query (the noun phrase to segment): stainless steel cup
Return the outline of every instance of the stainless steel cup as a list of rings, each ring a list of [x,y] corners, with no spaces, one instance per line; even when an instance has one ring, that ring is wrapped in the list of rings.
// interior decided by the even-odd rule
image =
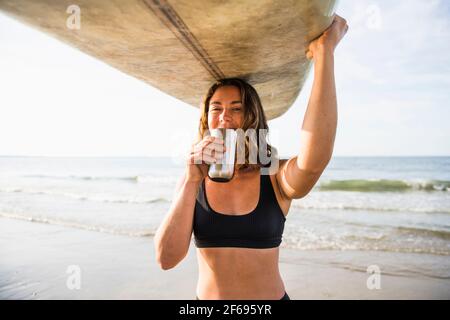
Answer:
[[[212,180],[216,182],[228,182],[233,178],[234,174],[236,154],[237,134],[236,130],[232,129],[219,128],[217,129],[210,129],[210,136],[218,137],[223,139],[226,150],[224,153],[224,157],[218,162],[209,166],[208,177]]]

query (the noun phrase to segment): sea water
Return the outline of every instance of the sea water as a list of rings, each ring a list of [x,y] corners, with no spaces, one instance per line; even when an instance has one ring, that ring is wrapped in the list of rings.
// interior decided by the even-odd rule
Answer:
[[[378,251],[437,255],[448,262],[450,258],[450,157],[334,157],[311,192],[305,198],[293,200],[286,222],[282,246],[296,250]],[[28,221],[62,225],[94,231],[133,236],[152,236],[171,205],[176,183],[184,171],[183,166],[169,157],[151,158],[104,158],[0,157],[0,217],[23,219]]]

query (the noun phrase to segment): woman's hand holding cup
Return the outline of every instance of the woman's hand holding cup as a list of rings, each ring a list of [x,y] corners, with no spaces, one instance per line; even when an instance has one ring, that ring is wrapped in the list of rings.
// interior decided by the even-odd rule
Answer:
[[[187,181],[198,182],[202,181],[207,175],[208,171],[208,165],[216,163],[223,159],[225,148],[223,139],[219,137],[205,136],[200,142],[194,143],[191,147],[190,153],[187,160],[186,167],[186,177]]]

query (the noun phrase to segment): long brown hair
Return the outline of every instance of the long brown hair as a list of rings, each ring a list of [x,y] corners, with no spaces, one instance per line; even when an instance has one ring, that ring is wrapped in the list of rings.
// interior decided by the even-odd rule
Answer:
[[[264,111],[258,94],[254,87],[242,79],[238,78],[225,78],[216,81],[209,89],[204,97],[201,107],[201,114],[199,126],[199,141],[203,138],[208,129],[208,116],[210,99],[211,99],[217,89],[224,86],[235,86],[240,90],[241,98],[244,110],[244,120],[241,129],[245,132],[249,129],[255,129],[257,133],[263,132],[263,140],[265,143],[267,150],[267,157],[271,157],[274,147],[268,144],[267,139],[267,134],[269,129]],[[258,138],[253,142],[246,135],[245,140],[245,163],[241,164],[240,163],[236,164],[236,170],[251,170],[258,169],[262,167],[269,167],[271,163],[266,164],[262,164],[260,160],[259,153],[260,142]],[[249,147],[250,143],[255,143],[258,151],[257,160],[256,165],[249,162]],[[266,129],[261,132],[260,129]]]

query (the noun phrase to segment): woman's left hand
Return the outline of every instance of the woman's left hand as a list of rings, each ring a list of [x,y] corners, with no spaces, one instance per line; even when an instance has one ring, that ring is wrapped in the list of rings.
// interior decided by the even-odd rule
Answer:
[[[321,50],[329,51],[330,53],[334,53],[335,48],[346,33],[348,29],[347,21],[343,18],[336,14],[332,23],[321,35],[310,43],[307,50],[306,55],[308,59],[314,59],[315,55]]]

